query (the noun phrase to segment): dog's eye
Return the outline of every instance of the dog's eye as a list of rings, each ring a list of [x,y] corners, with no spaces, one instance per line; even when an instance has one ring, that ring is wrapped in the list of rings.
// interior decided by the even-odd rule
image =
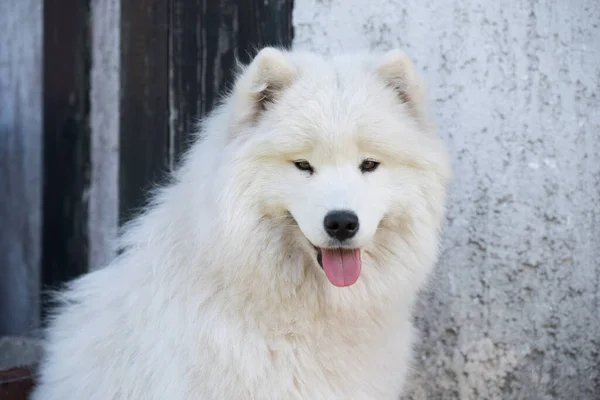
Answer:
[[[313,167],[312,167],[308,161],[304,160],[296,160],[298,161],[294,161],[294,165],[300,170],[304,171],[308,171],[312,174],[314,171]]]
[[[364,173],[369,172],[371,172],[377,169],[377,167],[381,164],[378,162],[370,159],[366,159],[359,165],[360,170]]]

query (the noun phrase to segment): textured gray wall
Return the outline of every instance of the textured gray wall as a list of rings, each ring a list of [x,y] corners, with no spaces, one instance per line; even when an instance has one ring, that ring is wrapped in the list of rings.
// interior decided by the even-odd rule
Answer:
[[[419,307],[417,321],[423,333],[413,382],[415,399],[600,399],[600,4],[599,0],[555,1],[477,1],[445,0],[431,2],[416,0],[295,0],[295,46],[324,53],[364,48],[385,49],[398,46],[406,49],[426,75],[440,128],[453,156],[455,173],[438,275]]]

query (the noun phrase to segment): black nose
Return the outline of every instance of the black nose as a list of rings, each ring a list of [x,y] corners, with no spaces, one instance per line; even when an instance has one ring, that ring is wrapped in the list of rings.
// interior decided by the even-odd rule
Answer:
[[[331,237],[342,241],[353,237],[357,232],[359,228],[359,220],[356,214],[350,211],[336,210],[337,211],[332,211],[327,214],[324,219],[324,228]]]

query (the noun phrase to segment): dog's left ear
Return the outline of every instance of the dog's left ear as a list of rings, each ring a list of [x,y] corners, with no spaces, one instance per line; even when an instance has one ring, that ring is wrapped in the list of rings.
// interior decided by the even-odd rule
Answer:
[[[285,53],[275,48],[268,47],[262,49],[245,69],[237,81],[234,90],[234,96],[236,96],[236,119],[255,123],[267,109],[268,105],[276,101],[283,91],[289,87],[293,82],[296,76],[296,69]]]
[[[377,73],[389,87],[395,91],[400,102],[405,104],[411,115],[421,123],[426,123],[427,119],[426,100],[426,90],[423,82],[410,58],[401,50],[396,49],[385,53],[382,58],[377,67]]]

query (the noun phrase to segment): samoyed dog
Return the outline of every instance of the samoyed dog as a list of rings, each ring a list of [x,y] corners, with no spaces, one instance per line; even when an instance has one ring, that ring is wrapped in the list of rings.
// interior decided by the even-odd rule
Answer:
[[[437,260],[439,230],[444,217],[446,188],[450,173],[447,153],[427,114],[424,87],[410,59],[401,50],[327,57],[265,47],[240,72],[228,96],[204,121],[197,138],[169,183],[155,194],[150,205],[123,231],[119,254],[109,266],[73,281],[58,297],[60,305],[50,320],[34,400],[187,399],[399,399],[410,366],[413,335],[411,316],[417,294]]]

